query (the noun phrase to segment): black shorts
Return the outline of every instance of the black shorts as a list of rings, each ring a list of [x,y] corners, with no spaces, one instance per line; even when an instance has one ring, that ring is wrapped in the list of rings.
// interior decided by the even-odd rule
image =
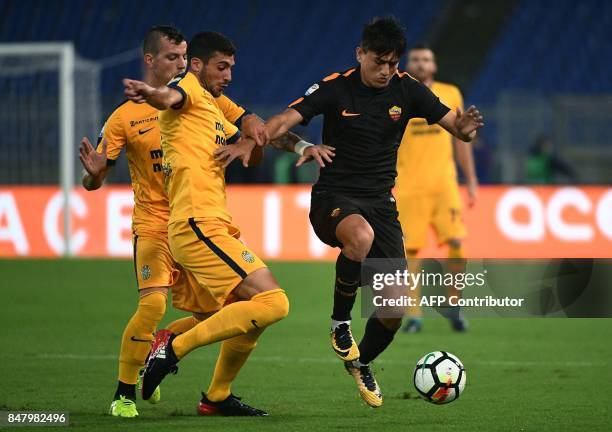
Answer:
[[[350,197],[336,192],[329,191],[313,190],[311,197],[311,206],[309,216],[313,229],[320,240],[332,247],[342,247],[335,234],[336,228],[340,221],[351,214],[359,214],[369,223],[374,232],[374,240],[367,258],[398,258],[405,259],[402,230],[399,221],[395,200],[390,192],[366,199]]]

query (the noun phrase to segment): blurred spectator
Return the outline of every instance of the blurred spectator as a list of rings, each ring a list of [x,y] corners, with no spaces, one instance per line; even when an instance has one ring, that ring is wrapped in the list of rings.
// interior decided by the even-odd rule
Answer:
[[[552,142],[547,135],[541,135],[536,140],[530,149],[529,154],[525,166],[525,182],[532,184],[549,184],[560,183],[559,175],[563,177],[571,183],[577,183],[578,177],[574,169],[567,162],[554,152]]]

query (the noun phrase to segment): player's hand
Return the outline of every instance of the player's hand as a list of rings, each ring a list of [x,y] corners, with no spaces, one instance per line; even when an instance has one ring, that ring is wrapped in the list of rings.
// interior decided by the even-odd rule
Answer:
[[[107,160],[107,139],[102,139],[102,152],[98,153],[93,147],[87,137],[83,137],[79,150],[79,158],[86,171],[92,176],[96,177],[103,171],[106,166]]]
[[[468,203],[468,207],[471,208],[475,205],[477,200],[478,194],[478,183],[477,179],[472,179],[467,181]]]
[[[129,99],[136,103],[145,103],[147,98],[155,92],[155,88],[141,81],[128,79],[123,79],[124,91],[125,96]]]
[[[456,113],[455,125],[458,132],[462,135],[461,139],[464,141],[470,141],[475,135],[476,130],[484,126],[483,117],[475,106],[471,106],[464,112],[457,106]]]
[[[322,144],[310,146],[304,150],[304,154],[300,157],[296,163],[296,167],[298,167],[309,161],[314,160],[323,168],[325,165],[324,161],[332,164],[332,159],[335,155],[335,148],[333,147]]]
[[[247,167],[251,156],[251,153],[256,144],[254,140],[241,138],[234,144],[226,145],[218,148],[214,151],[213,156],[217,162],[221,163],[224,169],[233,161],[238,158],[242,160],[244,167]]]
[[[243,118],[241,131],[244,135],[253,139],[258,146],[263,146],[269,143],[269,135],[264,122],[257,115],[253,114],[249,114]]]

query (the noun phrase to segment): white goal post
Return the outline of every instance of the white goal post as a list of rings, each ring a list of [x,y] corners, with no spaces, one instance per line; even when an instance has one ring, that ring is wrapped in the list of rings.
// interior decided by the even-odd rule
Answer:
[[[3,107],[0,112],[2,125],[14,131],[0,138],[2,147],[6,152],[0,184],[24,185],[59,184],[61,191],[63,214],[63,233],[54,246],[56,253],[66,256],[74,255],[71,240],[71,195],[74,188],[78,166],[77,149],[81,134],[95,138],[99,124],[99,80],[100,68],[97,63],[81,59],[76,55],[73,42],[46,42],[42,43],[0,43],[0,95]]]

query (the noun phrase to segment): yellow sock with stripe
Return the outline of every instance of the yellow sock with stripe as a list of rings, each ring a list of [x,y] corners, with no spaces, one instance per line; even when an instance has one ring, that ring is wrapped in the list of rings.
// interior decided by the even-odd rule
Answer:
[[[257,344],[257,340],[263,331],[263,329],[256,329],[250,331],[243,335],[237,336],[223,341],[221,347],[218,359],[216,363],[214,374],[207,392],[207,398],[214,402],[224,401],[231,393],[231,385]]]
[[[165,328],[169,330],[173,333],[178,335],[184,333],[188,331],[197,325],[200,321],[193,316],[188,316],[176,320],[167,325]]]
[[[183,357],[195,348],[244,334],[254,329],[262,329],[284,318],[288,314],[289,303],[284,291],[280,288],[261,293],[254,296],[249,301],[239,301],[228,305],[190,330],[178,336],[173,340],[172,347],[178,359]]]
[[[119,360],[119,367],[118,380],[126,384],[136,384],[139,370],[144,366],[144,362],[150,349],[150,342],[153,338],[154,333],[165,312],[166,306],[166,294],[159,292],[152,292],[139,299],[138,306],[136,311],[126,326],[122,338]]]

